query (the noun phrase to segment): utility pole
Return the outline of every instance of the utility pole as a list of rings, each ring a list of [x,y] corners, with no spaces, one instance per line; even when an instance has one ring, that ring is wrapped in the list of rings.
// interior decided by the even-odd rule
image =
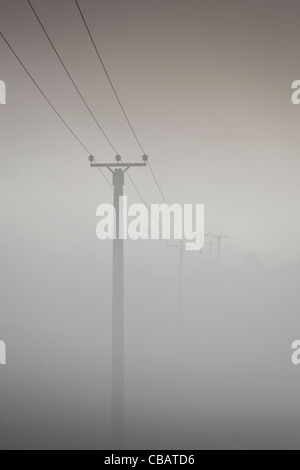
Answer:
[[[230,238],[228,236],[222,235],[212,235],[213,238],[217,239],[217,260],[218,266],[220,269],[221,261],[221,245],[222,239],[226,238]]]
[[[124,179],[125,174],[131,167],[143,167],[147,166],[148,157],[145,154],[142,158],[144,163],[122,163],[120,155],[116,155],[116,163],[96,163],[92,154],[89,158],[91,168],[106,168],[113,174],[114,205],[116,217],[116,235],[113,244],[113,272],[112,317],[112,368],[111,391],[111,444],[113,449],[122,449],[124,442],[124,381],[125,377],[124,372],[124,240],[120,233],[120,199],[123,195]]]
[[[202,267],[203,257],[203,250],[202,248],[199,252],[199,265],[200,269]],[[210,237],[211,237],[212,233],[211,235],[211,232],[207,233],[205,233],[204,236],[205,238]]]
[[[177,312],[177,348],[178,356],[180,356],[181,342],[181,338],[182,316],[182,304],[183,282],[183,265],[184,255],[186,247],[185,248],[185,243],[182,239],[179,243],[173,244],[168,243],[168,248],[177,248],[179,255],[179,274],[178,289]]]
[[[209,242],[207,244],[209,248],[209,253],[210,263],[212,266],[213,258],[213,246],[216,245],[216,242],[213,241],[214,236],[213,235],[210,231],[207,235],[209,238]]]

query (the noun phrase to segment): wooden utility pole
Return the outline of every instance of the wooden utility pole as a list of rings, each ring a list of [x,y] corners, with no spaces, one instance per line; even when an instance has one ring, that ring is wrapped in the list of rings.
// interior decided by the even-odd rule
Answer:
[[[120,155],[116,157],[116,163],[95,163],[94,156],[89,157],[91,167],[96,168],[107,168],[113,175],[114,202],[114,206],[116,217],[116,235],[113,241],[113,273],[112,306],[112,368],[111,391],[111,441],[112,449],[122,449],[124,444],[124,240],[121,234],[120,225],[120,199],[123,195],[124,179],[125,173],[132,167],[146,167],[148,158],[149,157],[143,156],[143,163],[122,163]]]

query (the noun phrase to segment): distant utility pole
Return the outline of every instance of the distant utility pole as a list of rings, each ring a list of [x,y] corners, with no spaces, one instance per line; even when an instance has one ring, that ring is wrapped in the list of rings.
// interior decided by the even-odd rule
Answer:
[[[217,259],[218,267],[220,267],[221,263],[221,245],[222,239],[226,238],[230,238],[228,236],[222,235],[212,235],[213,238],[217,239]]]
[[[199,264],[200,268],[202,266],[203,258],[203,249],[204,247],[199,251]],[[205,233],[204,236],[205,238],[210,237],[211,237],[212,233],[211,235],[211,232],[207,233]],[[205,244],[206,244],[205,242],[204,246]]]
[[[212,266],[213,258],[213,246],[216,245],[216,242],[213,241],[214,236],[213,235],[211,232],[206,235],[209,237],[209,240],[207,244],[209,248],[209,253],[210,263]]]
[[[122,449],[124,441],[124,241],[120,235],[120,199],[123,195],[124,179],[124,175],[131,167],[143,167],[147,166],[148,157],[144,154],[143,158],[143,163],[121,163],[121,156],[116,156],[116,163],[96,163],[93,156],[88,157],[92,168],[107,168],[113,175],[114,201],[114,205],[116,216],[116,236],[113,242],[113,287],[112,310],[112,372],[111,395],[111,443],[113,449]]]
[[[178,354],[180,354],[181,344],[181,338],[182,316],[182,304],[183,282],[183,261],[186,248],[185,243],[182,239],[179,243],[168,243],[168,248],[177,248],[179,255],[179,274],[178,289],[177,312],[177,348]]]

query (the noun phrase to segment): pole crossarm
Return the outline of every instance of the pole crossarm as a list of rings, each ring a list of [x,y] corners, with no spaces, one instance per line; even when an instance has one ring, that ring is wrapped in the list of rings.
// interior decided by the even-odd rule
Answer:
[[[185,242],[183,241],[182,241],[178,243],[173,244],[175,243],[167,243],[167,247],[170,248],[175,248],[183,250],[186,250]]]
[[[229,236],[225,235],[217,235],[211,234],[211,237],[214,238],[218,239],[229,238]]]
[[[107,169],[114,168],[126,168],[128,169],[132,167],[143,167],[147,166],[147,163],[91,163],[90,166],[96,168],[109,168]]]
[[[122,173],[126,173],[130,168],[135,167],[146,167],[148,162],[149,157],[147,155],[143,155],[142,158],[143,163],[124,163],[122,162],[122,158],[119,154],[115,158],[116,162],[114,163],[99,163],[95,161],[95,157],[91,154],[88,158],[90,163],[90,167],[95,168],[106,168],[113,173],[118,169],[124,169]]]

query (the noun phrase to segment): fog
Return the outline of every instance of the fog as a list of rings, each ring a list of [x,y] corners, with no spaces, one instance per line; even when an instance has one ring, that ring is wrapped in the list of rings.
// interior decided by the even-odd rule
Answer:
[[[299,400],[300,372],[291,362],[291,343],[299,337],[300,222],[299,217],[299,132],[300,108],[291,104],[291,83],[299,78],[298,53],[300,3],[296,0],[238,0],[187,1],[88,0],[80,2],[106,63],[169,203],[205,204],[205,232],[229,237],[222,239],[220,259],[215,237],[207,236],[202,252],[185,252],[183,261],[182,306],[178,332],[179,254],[177,248],[169,248],[164,241],[125,241],[125,449],[198,449],[299,448],[300,416]],[[112,202],[112,190],[97,170],[89,168],[88,156],[58,119],[2,40],[0,40],[0,79],[6,82],[7,103],[0,108],[1,259],[0,338],[7,346],[7,366],[0,366],[0,449],[110,449],[112,242],[96,239],[96,210],[99,204]],[[88,146],[99,161],[113,163],[114,155],[81,103],[26,2],[19,0],[1,0],[0,29],[71,127]],[[33,2],[75,80],[127,163],[140,161],[141,154],[111,91],[76,10],[74,1]],[[163,202],[148,167],[129,170],[132,177],[148,204]],[[130,204],[141,201],[126,174],[125,191]]]

